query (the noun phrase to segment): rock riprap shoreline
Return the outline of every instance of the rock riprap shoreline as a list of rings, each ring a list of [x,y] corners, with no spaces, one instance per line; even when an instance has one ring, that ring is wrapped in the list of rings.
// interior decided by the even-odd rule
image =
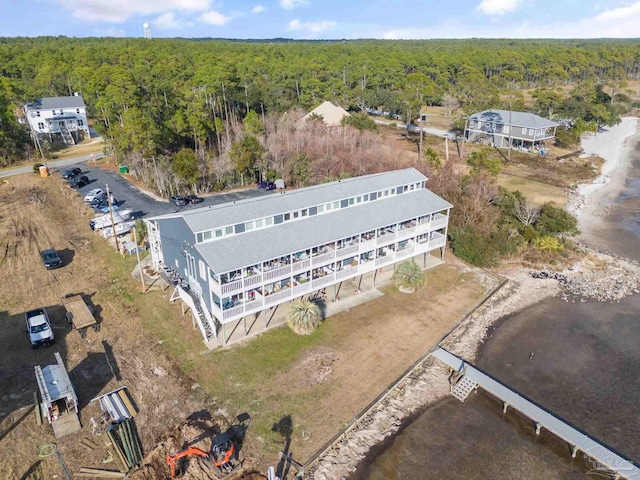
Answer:
[[[546,270],[529,272],[530,276],[536,279],[548,279],[555,280],[560,284],[561,290],[560,297],[565,300],[573,302],[593,299],[603,302],[618,302],[629,295],[640,293],[640,265],[637,261],[620,257],[610,252],[598,251],[590,247],[582,246],[582,250],[586,253],[586,257],[574,267],[560,272]]]

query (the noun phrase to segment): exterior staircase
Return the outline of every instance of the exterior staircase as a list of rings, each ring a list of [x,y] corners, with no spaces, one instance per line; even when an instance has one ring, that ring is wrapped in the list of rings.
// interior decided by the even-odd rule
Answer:
[[[210,322],[201,305],[201,300],[190,290],[185,290],[191,298],[194,304],[190,306],[195,315],[197,315],[197,319],[202,326],[206,340],[207,341],[216,336],[214,330],[215,326]]]
[[[62,136],[63,142],[64,140],[65,145],[75,145],[75,142],[71,133],[67,127],[64,123],[58,127]]]
[[[455,385],[451,390],[451,394],[456,398],[462,402],[466,399],[469,395],[477,386],[477,384],[466,376],[463,376]]]

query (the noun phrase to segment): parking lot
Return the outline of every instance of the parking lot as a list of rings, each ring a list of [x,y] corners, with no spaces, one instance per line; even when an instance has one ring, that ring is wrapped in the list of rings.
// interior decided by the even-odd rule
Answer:
[[[204,202],[199,204],[177,207],[167,201],[159,201],[142,191],[117,172],[100,168],[91,164],[79,163],[65,168],[81,167],[83,174],[89,178],[90,183],[78,189],[79,193],[82,197],[92,190],[98,188],[105,190],[107,183],[120,208],[132,209],[134,218],[147,217],[177,212],[215,205],[223,203],[257,197],[274,193],[274,191],[269,191],[253,188],[236,192],[214,194],[204,197]]]

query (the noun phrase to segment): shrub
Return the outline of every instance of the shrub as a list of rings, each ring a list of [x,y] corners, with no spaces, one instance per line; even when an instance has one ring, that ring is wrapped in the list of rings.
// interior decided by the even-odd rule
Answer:
[[[302,298],[295,301],[290,305],[287,317],[287,323],[293,332],[300,335],[310,335],[317,329],[322,319],[322,314],[319,305],[307,298]]]
[[[394,273],[392,278],[397,288],[406,293],[412,293],[417,289],[421,287],[425,284],[426,280],[425,274],[415,262],[412,260],[410,261],[404,262],[399,265]]]
[[[42,165],[43,167],[43,164],[38,162],[33,164],[33,172],[35,173],[39,173],[39,170]]]
[[[580,133],[574,130],[560,127],[556,130],[555,145],[561,148],[567,148],[575,146],[580,143]]]
[[[343,117],[342,122],[343,125],[348,125],[358,129],[362,131],[364,130],[377,131],[377,125],[374,120],[369,117],[367,113],[361,112],[357,112],[359,113],[354,113],[349,116]]]
[[[479,232],[470,227],[453,229],[450,231],[451,245],[456,256],[461,259],[473,265],[481,267],[488,267],[495,266],[498,262],[499,252],[490,236]]]
[[[498,175],[501,171],[502,166],[499,158],[490,157],[488,150],[485,149],[481,150],[476,150],[468,156],[467,162],[472,168],[472,173],[477,173],[484,170],[494,177]]]
[[[554,252],[558,252],[564,249],[564,246],[558,238],[551,236],[544,236],[538,238],[534,240],[533,244],[534,248],[544,251]]]
[[[535,224],[536,229],[540,235],[544,236],[562,234],[575,235],[579,233],[577,226],[577,219],[572,215],[561,208],[556,207],[551,203],[547,202],[541,207],[539,216]]]

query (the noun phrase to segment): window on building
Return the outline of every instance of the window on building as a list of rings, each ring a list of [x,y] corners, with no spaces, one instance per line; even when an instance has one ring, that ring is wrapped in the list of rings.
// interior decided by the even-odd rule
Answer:
[[[83,126],[83,121],[82,119],[78,119],[77,121],[79,126]]]
[[[301,213],[301,216],[304,217],[308,216],[308,209],[303,209]]]
[[[205,231],[207,232],[203,232],[203,241],[211,240],[212,238],[212,231]]]
[[[335,201],[337,202],[333,202],[333,209],[337,209],[340,208],[340,201]]]
[[[59,126],[64,126],[65,124],[65,122],[63,121],[59,121]]]
[[[532,136],[534,135],[534,131],[533,129],[529,129],[529,135]]]
[[[216,230],[215,231],[215,238],[221,238],[223,235],[223,231],[222,229],[218,229]],[[207,232],[210,234],[211,236],[211,232]]]
[[[80,109],[76,109],[76,114],[80,114]]]
[[[324,205],[319,205],[316,210],[318,214],[319,213],[323,213],[325,210],[326,206]]]
[[[264,224],[264,219],[259,219],[255,221],[255,228],[263,228]]]
[[[274,222],[276,225],[279,224],[283,223],[283,215],[276,215],[274,218]]]
[[[44,130],[45,126],[44,127],[44,123],[40,122],[38,124],[38,129],[43,130]]]
[[[356,198],[356,203],[358,204],[362,203],[362,198],[363,197],[359,196],[357,197]]]
[[[243,233],[245,230],[245,224],[243,223],[239,224],[236,224],[234,228],[236,234]]]
[[[250,231],[254,229],[255,227],[255,222],[253,221],[249,221],[251,222],[246,222],[245,225],[246,231]]]
[[[197,233],[196,236],[196,241],[197,243],[201,243],[203,240],[203,234],[201,233]]]
[[[309,215],[312,216],[317,214],[318,212],[318,207],[310,207],[309,210]]]
[[[509,127],[508,125],[504,125],[503,129],[503,133],[509,133]]]
[[[527,133],[527,128],[522,128],[522,133],[525,134]]]
[[[234,231],[234,228],[232,226],[229,226],[225,227],[225,236],[228,236],[233,235]]]
[[[374,192],[370,194],[370,197],[369,195],[371,201],[373,201],[377,199],[377,192]]]
[[[201,260],[198,261],[199,268],[199,272],[200,276],[202,279],[206,279],[206,267],[203,261]]]
[[[286,213],[285,215],[284,213],[284,220],[285,222],[290,220],[291,219],[291,215],[290,213]]]
[[[265,219],[265,226],[269,226],[273,225],[273,217],[269,217]]]
[[[39,117],[41,116],[40,111],[36,111],[36,116]]]
[[[295,211],[294,213],[293,211],[293,218],[295,219],[299,218],[300,214],[300,212],[299,211]]]
[[[398,186],[396,189],[396,194],[402,194],[403,192],[403,186]]]

